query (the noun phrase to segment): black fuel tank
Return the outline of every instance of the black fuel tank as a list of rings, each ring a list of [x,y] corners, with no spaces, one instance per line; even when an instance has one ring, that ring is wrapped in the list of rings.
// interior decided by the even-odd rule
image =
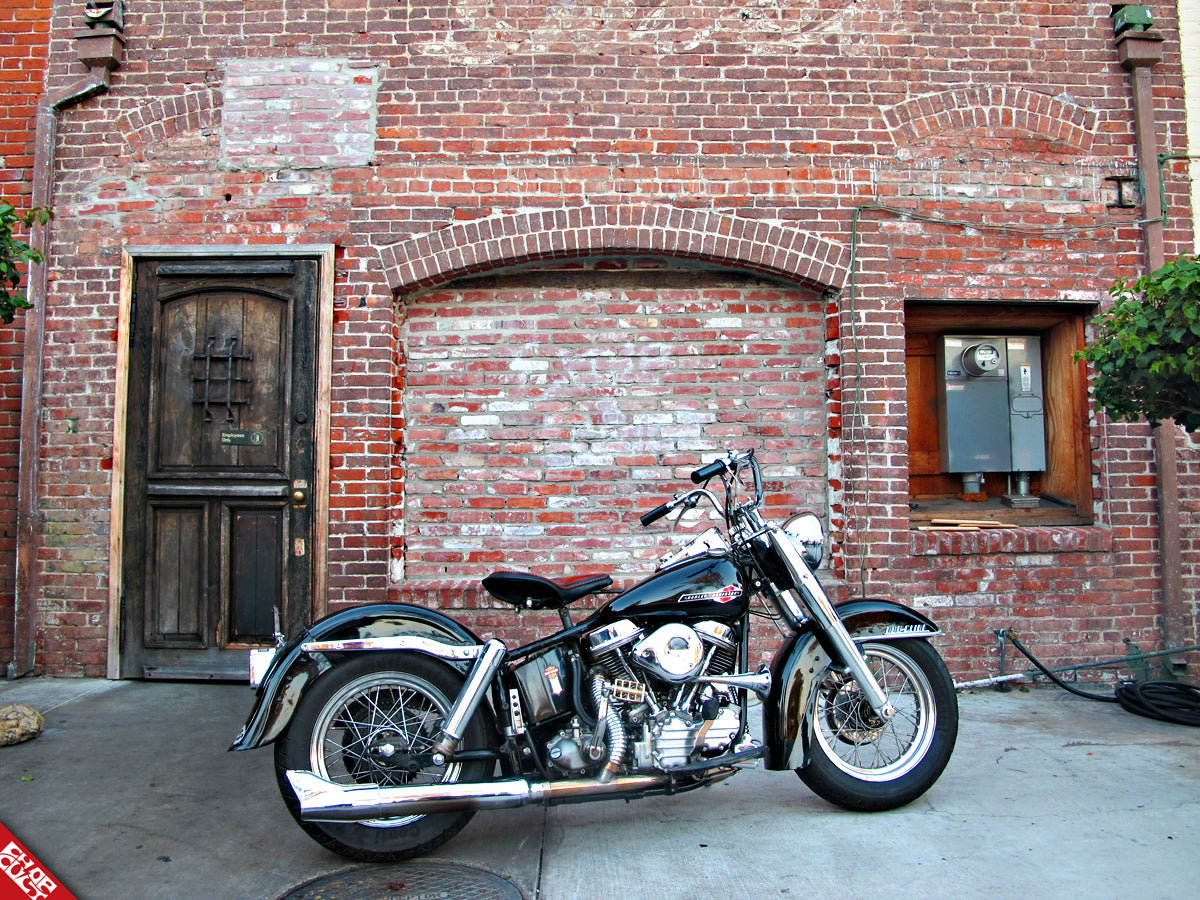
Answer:
[[[724,554],[694,558],[657,573],[617,597],[597,612],[593,618],[598,625],[625,618],[648,619],[659,622],[705,620],[731,621],[745,614],[750,600],[743,592],[737,566]]]

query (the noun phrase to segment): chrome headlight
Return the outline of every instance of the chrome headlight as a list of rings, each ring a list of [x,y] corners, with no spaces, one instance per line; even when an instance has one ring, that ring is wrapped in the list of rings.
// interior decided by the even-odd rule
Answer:
[[[822,524],[816,515],[806,513],[793,516],[784,523],[783,530],[787,537],[802,555],[810,568],[815,569],[819,566],[823,558],[824,546],[824,534]]]

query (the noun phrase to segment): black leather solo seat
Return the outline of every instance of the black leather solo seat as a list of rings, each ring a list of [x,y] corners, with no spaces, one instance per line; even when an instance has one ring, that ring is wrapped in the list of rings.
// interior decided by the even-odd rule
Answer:
[[[605,574],[585,575],[553,580],[527,572],[499,571],[486,576],[482,582],[484,588],[496,599],[522,609],[535,610],[558,610],[588,594],[605,589],[613,583],[611,577]]]

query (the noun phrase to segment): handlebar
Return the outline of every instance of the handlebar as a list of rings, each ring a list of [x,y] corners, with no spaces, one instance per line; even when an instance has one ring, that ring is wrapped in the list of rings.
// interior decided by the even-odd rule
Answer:
[[[669,513],[673,506],[673,501],[663,504],[644,514],[640,517],[640,521],[643,526],[648,526]]]
[[[723,515],[727,525],[731,524],[731,518],[743,512],[756,509],[761,505],[763,499],[761,478],[753,449],[740,454],[730,453],[727,458],[720,458],[692,472],[690,478],[694,484],[703,485],[713,478],[720,475],[725,485],[725,506],[705,486],[680,494],[639,517],[642,526],[648,526],[681,506],[692,510],[702,497],[711,502],[718,515]],[[754,497],[740,506],[735,506],[734,492],[738,474],[746,464],[750,464],[754,477]]]
[[[718,459],[711,463],[696,470],[691,473],[691,481],[695,484],[700,484],[720,474],[725,471],[727,467],[725,459]]]

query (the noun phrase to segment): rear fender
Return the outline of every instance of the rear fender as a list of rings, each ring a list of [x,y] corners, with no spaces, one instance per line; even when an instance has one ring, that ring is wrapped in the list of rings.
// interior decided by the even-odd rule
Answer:
[[[254,707],[242,731],[232,744],[229,750],[249,750],[274,741],[287,727],[301,698],[318,678],[333,666],[327,655],[378,650],[409,650],[437,657],[465,674],[482,649],[483,643],[468,629],[441,613],[420,607],[401,604],[377,604],[351,608],[331,615],[315,623],[304,633],[277,651],[258,688]]]
[[[781,647],[771,663],[772,685],[770,694],[763,705],[764,729],[767,745],[764,768],[777,770],[802,768],[808,765],[810,758],[811,721],[816,698],[816,688],[829,667],[838,664],[818,638],[812,620],[807,620]],[[838,605],[835,610],[856,643],[927,638],[941,633],[935,624],[924,616],[899,604],[884,600],[857,600]]]

